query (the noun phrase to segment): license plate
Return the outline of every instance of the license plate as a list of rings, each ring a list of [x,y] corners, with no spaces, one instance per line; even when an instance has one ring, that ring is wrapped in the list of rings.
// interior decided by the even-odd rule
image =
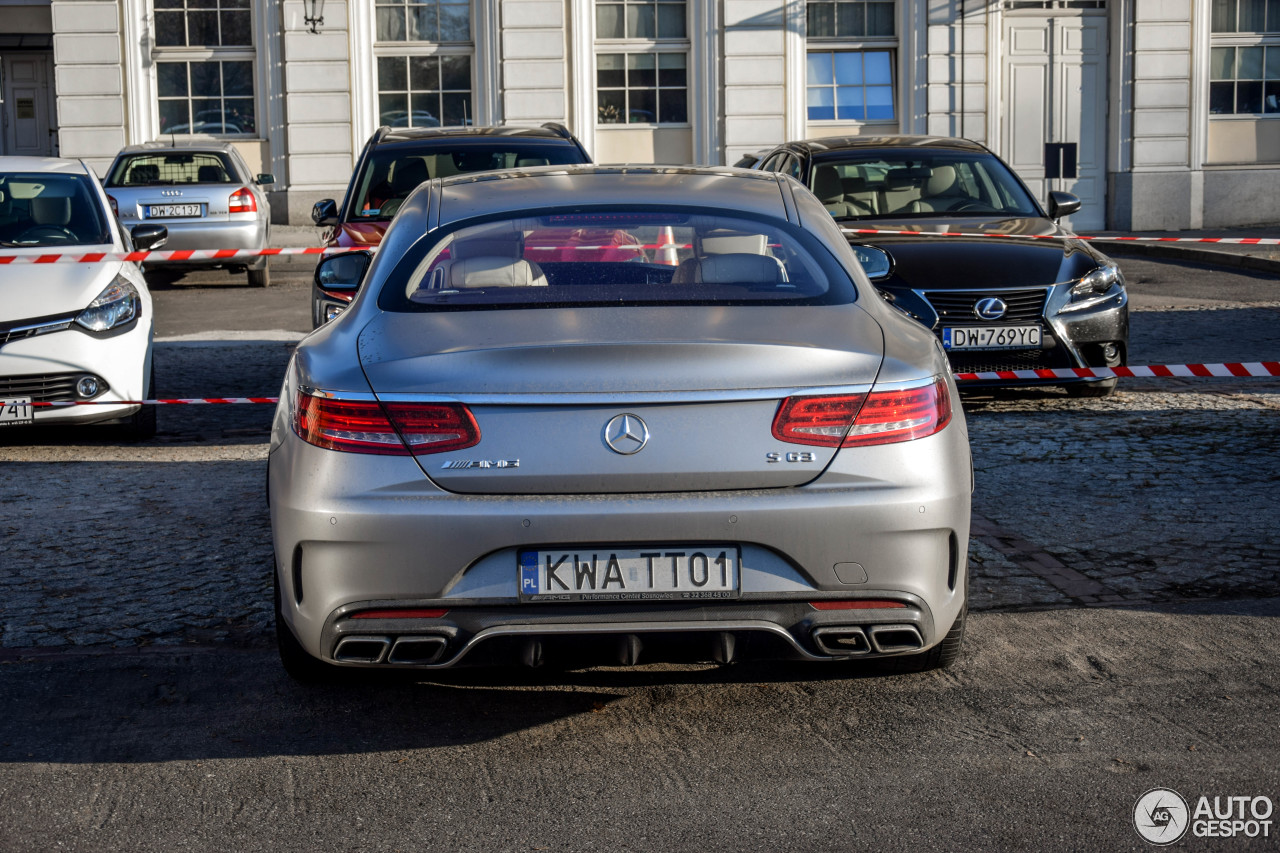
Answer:
[[[963,350],[978,349],[983,350],[1006,349],[1039,349],[1041,345],[1042,329],[1037,324],[1024,326],[989,326],[947,327],[943,329],[943,344],[945,350]]]
[[[737,546],[665,546],[641,549],[618,549],[609,547],[523,551],[519,554],[519,596],[524,601],[625,601],[660,600],[737,599],[740,593],[740,554]]]
[[[201,217],[203,213],[203,204],[163,204],[161,205],[148,205],[147,210],[147,218],[161,218]]]
[[[6,426],[30,424],[34,421],[32,402],[31,398],[9,398],[0,400],[0,426]]]

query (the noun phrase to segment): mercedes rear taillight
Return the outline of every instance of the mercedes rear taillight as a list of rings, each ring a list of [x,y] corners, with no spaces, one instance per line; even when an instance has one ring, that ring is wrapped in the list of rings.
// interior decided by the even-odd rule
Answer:
[[[304,440],[319,447],[340,451],[381,455],[422,455],[463,449],[479,443],[480,432],[470,411],[461,404],[433,403],[385,403],[331,399],[299,392],[293,420],[294,431]]]
[[[229,196],[228,207],[228,213],[244,213],[257,212],[256,201],[251,190],[246,187],[238,190]]]
[[[831,447],[856,447],[900,442],[926,437],[943,429],[951,419],[952,411],[948,387],[944,379],[939,377],[929,384],[906,389],[874,390],[866,394],[812,397],[790,397],[783,401],[773,422],[772,433],[779,440],[790,443]]]

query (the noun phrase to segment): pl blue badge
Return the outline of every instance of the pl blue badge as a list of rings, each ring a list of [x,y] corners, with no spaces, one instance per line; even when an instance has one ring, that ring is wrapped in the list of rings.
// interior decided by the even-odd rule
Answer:
[[[539,591],[539,580],[538,576],[539,562],[539,554],[535,552],[523,552],[520,556],[520,592],[525,595],[536,595]]]

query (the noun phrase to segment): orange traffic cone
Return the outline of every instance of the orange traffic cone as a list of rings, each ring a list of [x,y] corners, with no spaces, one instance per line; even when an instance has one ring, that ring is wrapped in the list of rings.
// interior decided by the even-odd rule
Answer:
[[[673,228],[669,226],[663,226],[660,230],[654,263],[665,265],[678,266],[680,262],[678,256],[678,252],[674,237]]]

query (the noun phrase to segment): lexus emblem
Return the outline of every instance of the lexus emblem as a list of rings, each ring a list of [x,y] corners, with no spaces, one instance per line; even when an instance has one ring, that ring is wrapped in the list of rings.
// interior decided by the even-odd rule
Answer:
[[[632,455],[644,448],[649,438],[649,432],[644,420],[633,414],[620,414],[609,420],[604,429],[604,440],[610,449],[622,455]]]
[[[974,306],[974,314],[979,318],[985,320],[997,320],[1003,317],[1007,310],[1007,305],[1003,300],[993,297],[989,297],[978,300]]]

